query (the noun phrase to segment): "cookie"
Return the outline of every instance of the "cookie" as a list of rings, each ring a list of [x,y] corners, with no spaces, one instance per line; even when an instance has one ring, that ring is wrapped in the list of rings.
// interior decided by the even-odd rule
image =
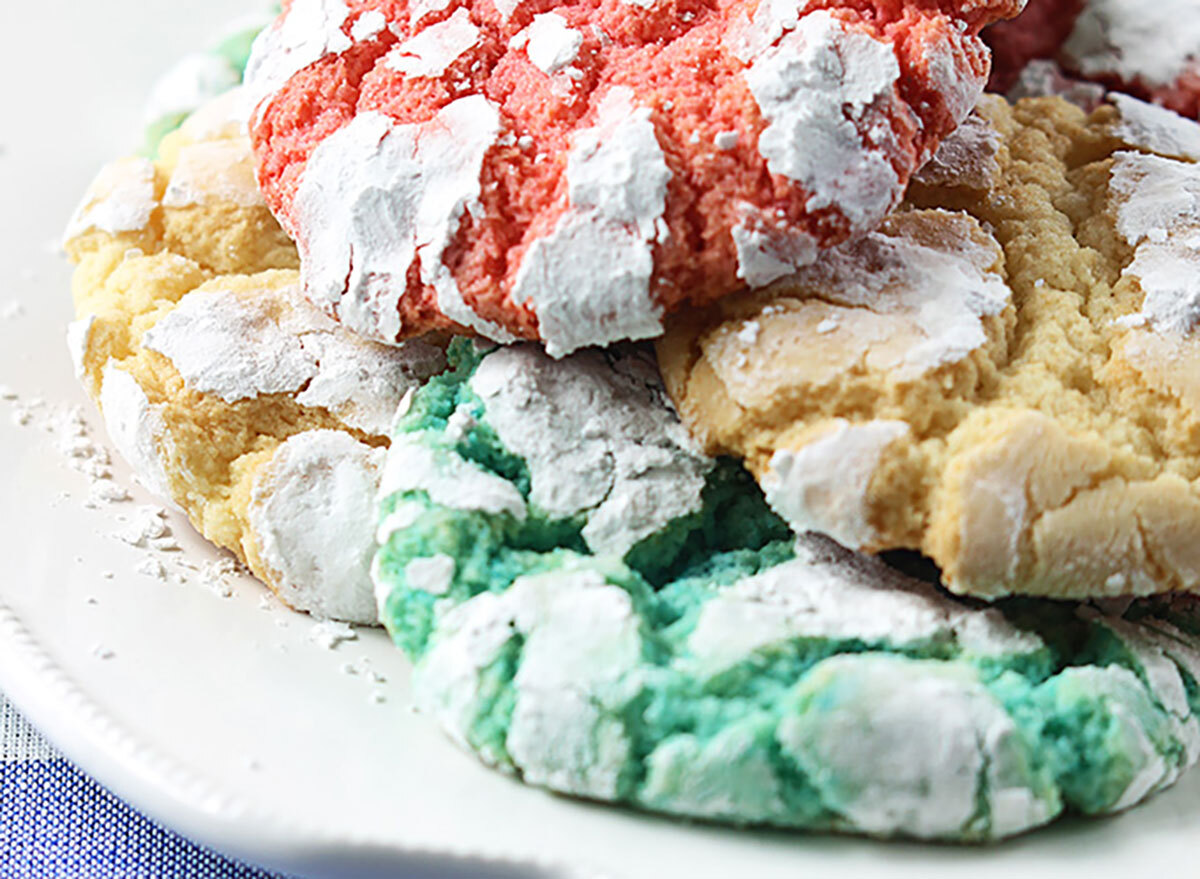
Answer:
[[[192,113],[241,84],[253,41],[263,29],[271,23],[278,9],[261,3],[262,11],[248,13],[227,25],[219,37],[203,50],[184,56],[156,83],[144,109],[145,138],[142,153],[147,156],[154,156],[163,137],[180,126]]]
[[[556,362],[531,345],[481,351],[460,340],[449,349],[453,368],[415,393],[389,448],[382,483],[381,549],[374,568],[382,620],[414,660],[413,687],[419,707],[482,761],[557,792],[705,820],[946,840],[993,840],[1043,825],[1065,811],[1099,814],[1124,809],[1172,783],[1200,754],[1198,616],[1191,598],[1164,607],[1133,602],[1122,618],[1093,608],[1026,599],[987,608],[949,595],[816,535],[793,538],[737,464],[705,458],[693,447],[665,399],[651,356],[639,347],[583,352]]]
[[[991,598],[1012,594],[1073,598],[1200,590],[1200,402],[1195,380],[1200,364],[1200,286],[1200,124],[1120,94],[1090,116],[1061,99],[1033,99],[1014,106],[989,96],[917,178],[905,207],[870,235],[830,253],[789,281],[680,316],[659,347],[665,378],[684,419],[709,451],[744,457],[776,510],[799,532],[820,531],[857,550],[920,549],[936,562],[953,591]]]
[[[814,259],[820,248],[875,226],[899,201],[910,176],[969,111],[987,75],[987,54],[976,35],[982,26],[1023,6],[1019,0],[968,3],[808,4],[730,0],[711,6],[687,0],[555,4],[552,10],[504,0],[411,6],[378,0],[296,0],[256,44],[246,77],[256,109],[252,127],[264,196],[302,251],[306,295],[366,338],[391,342],[432,329],[464,328],[494,340],[541,339],[555,357],[586,346],[659,336],[664,314],[684,302],[709,301],[743,286],[765,284]]]
[[[1123,91],[1196,119],[1200,112],[1200,1],[1178,0],[1148,4],[1124,0],[1033,0],[1017,19],[990,27],[983,36],[994,52],[995,63],[988,88],[1010,93],[1015,97],[1056,93],[1071,81],[1080,92],[1107,88]]]
[[[201,109],[161,142],[158,159],[133,158],[112,163],[100,173],[68,228],[66,250],[77,266],[73,286],[78,319],[68,335],[79,378],[102,412],[111,439],[151,492],[178,505],[207,539],[231,551],[288,604],[322,617],[372,623],[376,616],[368,572],[375,519],[373,498],[391,419],[403,395],[445,364],[441,349],[417,340],[398,347],[367,343],[345,331],[299,296],[298,253],[267,210],[254,182],[252,154],[234,92]]]

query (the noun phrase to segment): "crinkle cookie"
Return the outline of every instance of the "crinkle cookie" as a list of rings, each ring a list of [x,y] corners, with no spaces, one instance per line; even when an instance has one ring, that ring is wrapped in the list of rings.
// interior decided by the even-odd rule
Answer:
[[[241,84],[253,41],[262,30],[270,24],[278,11],[277,4],[259,1],[260,11],[248,13],[227,25],[220,36],[204,49],[184,56],[155,84],[144,110],[145,136],[143,155],[154,156],[163,137],[180,126],[187,117],[205,105]]]
[[[417,390],[386,455],[380,549],[374,572],[382,620],[414,660],[413,685],[418,704],[456,740],[487,763],[554,791],[700,819],[947,840],[993,840],[1043,825],[1065,811],[1099,814],[1125,809],[1172,783],[1200,755],[1200,619],[1193,599],[1177,599],[1174,608],[1133,603],[1123,617],[1061,603],[1019,599],[988,608],[955,598],[815,535],[793,539],[739,466],[699,455],[666,402],[651,356],[636,348],[585,352],[557,362],[530,345],[479,353],[461,340],[450,347],[454,369]]]
[[[1012,21],[999,23],[985,31],[984,38],[993,51],[995,64],[989,84],[991,90],[1010,92],[1015,97],[1058,93],[1063,90],[1079,96],[1109,88],[1126,92],[1195,118],[1200,114],[1200,0],[1162,0],[1150,3],[1133,0],[1030,0],[1024,13]]]
[[[534,4],[505,0],[410,4],[386,0],[296,0],[256,44],[246,77],[257,109],[252,128],[266,200],[300,245],[306,295],[357,333],[386,342],[457,324],[494,340],[542,339],[555,357],[585,346],[660,335],[663,315],[683,301],[708,301],[744,286],[765,284],[814,259],[820,247],[873,227],[899,202],[909,178],[972,107],[987,74],[988,55],[976,34],[983,25],[1021,9],[1024,1],[824,3],[789,0],[611,0]]]
[[[159,160],[129,159],[110,164],[98,176],[68,229],[66,249],[78,266],[73,283],[78,321],[70,327],[69,340],[80,380],[101,409],[112,441],[152,492],[179,505],[208,540],[235,553],[289,605],[322,616],[367,623],[376,619],[368,569],[374,546],[374,494],[392,415],[405,393],[445,365],[441,350],[418,340],[396,348],[364,342],[335,324],[298,295],[298,262],[295,248],[270,215],[255,185],[249,142],[236,111],[238,96],[232,93],[201,110],[162,141]]]
[[[680,317],[659,346],[666,383],[686,422],[709,451],[744,457],[774,507],[799,532],[820,531],[855,549],[920,549],[940,566],[949,589],[984,597],[1023,594],[1073,598],[1200,590],[1200,210],[1200,124],[1119,94],[1090,117],[1062,99],[1029,100],[1014,106],[990,96],[920,174],[903,209],[872,234],[831,252],[790,280]]]

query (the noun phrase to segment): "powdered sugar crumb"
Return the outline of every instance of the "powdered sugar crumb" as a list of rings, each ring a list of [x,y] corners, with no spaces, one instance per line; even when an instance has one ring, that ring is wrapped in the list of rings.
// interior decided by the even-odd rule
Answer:
[[[163,582],[168,581],[168,574],[166,569],[162,562],[157,559],[150,557],[145,557],[135,568],[135,572],[144,576]]]
[[[309,632],[309,639],[323,649],[334,650],[342,643],[357,640],[358,634],[346,623],[329,620],[316,623]]]
[[[172,551],[181,549],[167,522],[167,511],[160,507],[146,505],[138,508],[128,519],[128,525],[114,534],[118,539],[136,548],[160,551]]]

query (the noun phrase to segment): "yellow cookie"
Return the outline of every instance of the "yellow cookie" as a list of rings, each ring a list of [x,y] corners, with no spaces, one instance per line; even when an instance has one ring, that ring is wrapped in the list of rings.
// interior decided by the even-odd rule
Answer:
[[[920,549],[938,563],[951,590],[986,597],[1026,594],[1068,598],[1200,589],[1200,163],[1200,125],[1133,99],[1119,96],[1090,115],[1056,97],[1012,105],[989,96],[915,181],[903,208],[874,233],[829,254],[793,278],[678,318],[658,347],[667,385],[685,421],[711,452],[744,456],[775,509],[798,531],[821,531],[856,549]]]
[[[441,349],[420,341],[391,348],[360,341],[298,296],[298,261],[295,248],[270,215],[259,194],[236,92],[202,109],[162,142],[159,160],[125,159],[101,171],[68,228],[66,250],[77,266],[73,284],[78,319],[68,334],[80,379],[101,410],[112,439],[149,489],[179,506],[208,540],[235,553],[288,604],[320,616],[359,622],[376,620],[368,567],[374,548],[374,492],[391,418],[406,393],[445,366]]]

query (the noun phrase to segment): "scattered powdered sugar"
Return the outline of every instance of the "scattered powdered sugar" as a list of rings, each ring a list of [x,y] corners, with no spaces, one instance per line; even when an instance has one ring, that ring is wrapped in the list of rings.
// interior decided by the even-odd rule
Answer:
[[[200,582],[207,588],[215,594],[223,598],[229,598],[234,596],[234,581],[250,572],[231,555],[222,555],[203,564],[199,572]]]
[[[348,624],[330,620],[315,623],[309,631],[309,640],[323,649],[334,650],[342,643],[357,640],[358,634]]]
[[[146,557],[139,562],[135,568],[135,572],[144,576],[163,582],[168,581],[168,573],[166,568],[159,559],[150,557]]]
[[[71,468],[85,475],[91,485],[110,482],[112,474],[111,459],[108,451],[91,437],[90,430],[81,407],[71,406],[64,409],[50,412],[43,426],[53,436],[56,449]]]
[[[25,315],[25,309],[23,304],[18,300],[13,299],[6,302],[0,306],[0,319],[11,320],[19,319]]]
[[[649,109],[634,107],[632,89],[616,86],[605,97],[599,109],[595,127],[576,132],[567,160],[568,205],[551,233],[531,242],[514,278],[511,296],[516,303],[532,305],[539,320],[539,332],[551,356],[560,357],[585,346],[607,344],[616,340],[654,338],[662,333],[662,308],[651,296],[650,283],[653,270],[653,244],[661,235],[660,222],[666,207],[667,186],[671,178]]]
[[[89,486],[88,498],[84,505],[90,508],[96,508],[101,506],[130,501],[132,498],[127,489],[110,480],[95,480]]]
[[[167,521],[167,511],[161,507],[147,505],[138,507],[129,516],[119,516],[118,520],[127,523],[116,534],[118,539],[136,548],[160,551],[172,551],[181,549]]]

